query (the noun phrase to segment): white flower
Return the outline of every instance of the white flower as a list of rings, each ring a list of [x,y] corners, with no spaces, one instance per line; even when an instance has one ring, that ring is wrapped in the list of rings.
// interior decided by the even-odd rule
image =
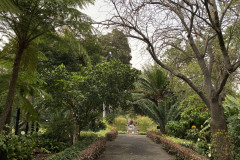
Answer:
[[[209,150],[211,150],[211,146],[209,146]]]
[[[21,135],[25,135],[25,132],[23,131],[21,131]]]
[[[198,138],[197,141],[200,141],[200,138]]]
[[[211,157],[211,153],[210,154],[209,152],[208,157]]]

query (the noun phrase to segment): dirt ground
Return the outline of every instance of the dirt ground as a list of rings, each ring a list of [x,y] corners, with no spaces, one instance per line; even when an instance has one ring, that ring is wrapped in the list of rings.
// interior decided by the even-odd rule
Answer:
[[[124,134],[124,135],[120,134],[115,141],[109,142],[107,142],[106,149],[102,155],[100,156],[98,160],[176,160],[175,156],[170,155],[164,150],[163,150],[161,145],[160,144],[156,144],[146,137],[146,135],[128,135]]]

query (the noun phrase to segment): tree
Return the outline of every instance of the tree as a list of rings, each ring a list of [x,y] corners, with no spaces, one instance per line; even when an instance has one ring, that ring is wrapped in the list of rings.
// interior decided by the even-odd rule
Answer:
[[[227,125],[223,110],[222,103],[224,95],[224,88],[229,78],[240,66],[240,60],[238,54],[238,42],[235,35],[239,21],[239,1],[235,1],[231,0],[223,1],[210,0],[198,1],[183,0],[179,1],[170,0],[160,1],[145,0],[139,1],[131,0],[127,1],[121,0],[110,0],[115,8],[116,13],[107,23],[115,26],[124,31],[127,36],[138,39],[144,43],[149,54],[151,55],[155,62],[175,76],[181,79],[191,87],[201,98],[208,107],[211,112],[211,120],[210,124],[211,128],[213,149],[215,158],[224,160],[230,158],[230,145],[228,137]],[[199,77],[203,79],[202,85],[198,85],[193,82],[191,77],[185,75],[180,71],[186,67],[181,64],[178,69],[165,64],[164,59],[172,57],[164,57],[160,56],[169,48],[174,48],[178,50],[179,55],[184,54],[190,61],[194,61],[200,69]],[[182,42],[178,45],[175,45],[177,40]],[[215,77],[214,74],[218,68],[219,71]],[[231,47],[235,47],[236,50],[232,50]]]
[[[17,0],[12,2],[21,12],[15,13],[4,11],[0,11],[0,32],[6,36],[13,38],[16,42],[16,46],[14,62],[10,84],[5,106],[3,111],[0,117],[0,131],[4,128],[5,124],[9,124],[10,120],[14,95],[17,83],[18,74],[20,67],[21,60],[22,56],[26,50],[37,38],[46,33],[52,31],[56,31],[60,32],[62,26],[67,26],[72,30],[76,31],[76,35],[80,35],[79,29],[90,29],[89,23],[83,23],[89,21],[88,17],[73,7],[77,6],[81,8],[92,0],[85,0],[77,1],[73,0],[69,1],[47,1],[31,0],[23,1]],[[73,30],[77,28],[79,30]]]
[[[129,46],[127,38],[123,33],[123,32],[116,29],[113,29],[112,32],[102,36],[101,38],[100,36],[100,42],[102,45],[105,52],[104,53],[107,60],[114,59],[120,60],[122,63],[126,64],[130,64],[131,57],[130,52],[131,54],[131,50]]]
[[[165,125],[166,127],[167,122],[172,120],[176,120],[179,118],[179,114],[178,107],[179,103],[174,96],[170,91],[168,87],[169,83],[169,81],[166,72],[161,69],[158,65],[156,65],[149,67],[145,68],[142,76],[138,81],[136,84],[135,98],[136,100],[135,102],[145,114],[152,118],[156,123],[160,124],[160,128],[161,132],[165,134],[166,132]]]

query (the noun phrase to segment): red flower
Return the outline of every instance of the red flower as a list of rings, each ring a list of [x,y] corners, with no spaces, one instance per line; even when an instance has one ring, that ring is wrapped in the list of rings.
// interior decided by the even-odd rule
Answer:
[[[208,109],[206,109],[205,112],[208,112]]]
[[[184,100],[184,104],[185,103],[188,101]]]

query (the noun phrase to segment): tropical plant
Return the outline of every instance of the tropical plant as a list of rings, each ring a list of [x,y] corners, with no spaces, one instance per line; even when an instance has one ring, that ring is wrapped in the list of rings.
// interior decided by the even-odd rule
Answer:
[[[20,12],[9,14],[8,11],[4,11],[0,12],[0,19],[1,33],[8,37],[15,39],[15,48],[14,53],[16,54],[14,59],[14,63],[12,69],[12,76],[10,82],[8,93],[4,109],[0,117],[0,131],[4,128],[5,124],[9,124],[11,119],[11,114],[14,95],[17,84],[18,74],[20,69],[20,65],[24,54],[28,53],[33,55],[38,53],[36,52],[27,52],[27,49],[32,46],[36,46],[36,39],[42,35],[49,32],[54,32],[57,27],[59,33],[62,26],[67,26],[78,33],[79,36],[81,30],[89,30],[90,28],[89,21],[90,20],[86,15],[82,13],[76,8],[77,6],[81,8],[92,0],[85,0],[77,1],[73,0],[69,1],[47,1],[31,0],[23,1],[17,0],[12,2],[20,11]]]
[[[136,85],[136,90],[134,94],[135,102],[141,108],[143,112],[151,118],[158,124],[160,124],[160,128],[161,132],[166,133],[166,131],[165,127],[168,121],[175,120],[179,119],[179,115],[178,106],[180,102],[176,100],[176,99],[170,91],[169,93],[168,86],[169,82],[167,78],[166,73],[159,67],[155,65],[156,66],[148,67],[144,70],[142,77],[141,77]]]
[[[239,99],[234,98],[233,96],[227,95],[223,104],[225,116],[226,116],[228,125],[230,139],[233,145],[233,152],[232,152],[235,159],[239,159],[240,157],[240,139],[239,135],[240,129],[240,103]]]

